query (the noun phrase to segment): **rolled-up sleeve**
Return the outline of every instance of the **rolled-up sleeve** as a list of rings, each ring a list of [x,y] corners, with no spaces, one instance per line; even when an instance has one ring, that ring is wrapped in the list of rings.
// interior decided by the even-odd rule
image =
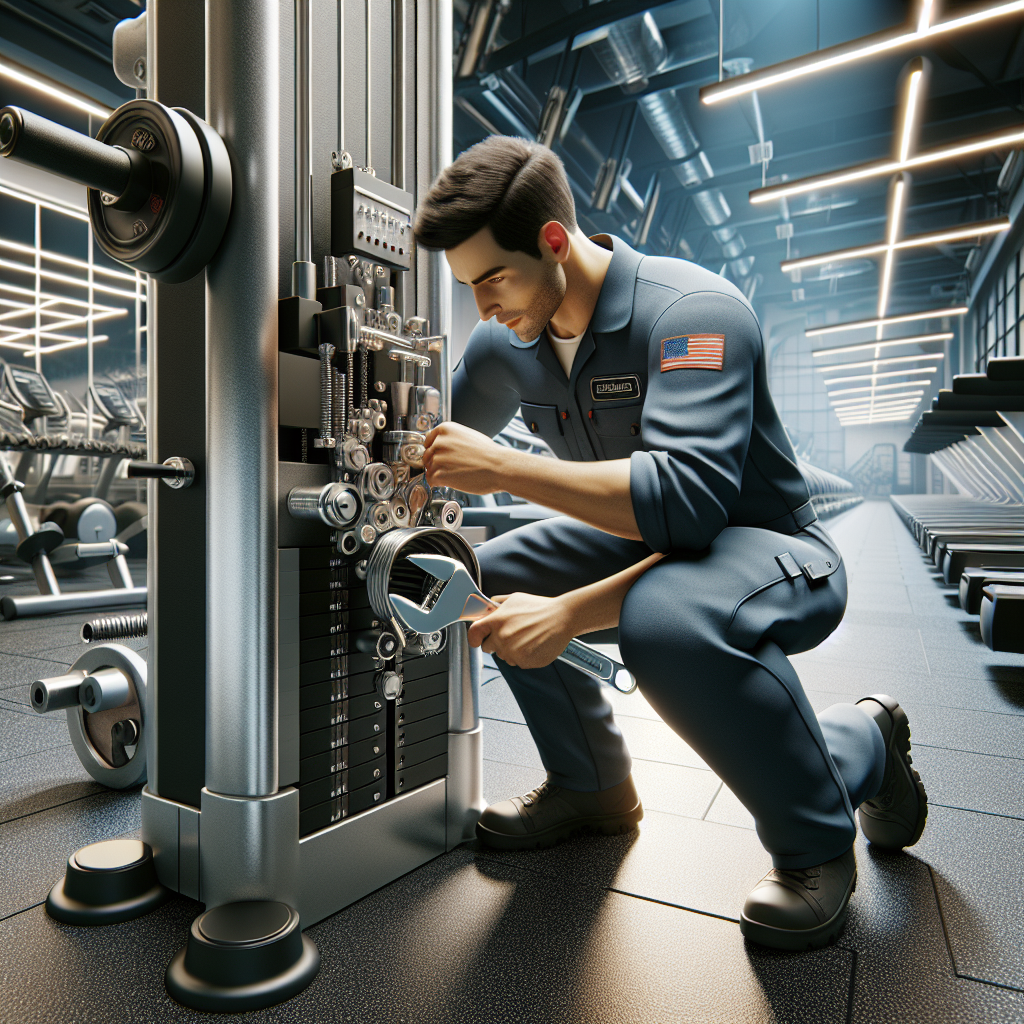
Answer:
[[[520,406],[520,396],[508,382],[512,377],[492,334],[491,322],[480,322],[471,333],[463,357],[452,373],[452,417],[455,421],[493,437],[511,421]],[[507,337],[503,343],[508,346]]]
[[[755,316],[740,299],[716,291],[687,294],[669,306],[654,326],[649,339],[649,376],[641,423],[644,450],[631,456],[630,485],[632,506],[643,541],[654,551],[700,550],[708,546],[728,523],[730,512],[739,495],[752,425],[755,366],[763,356],[763,343]],[[686,367],[662,369],[662,340],[697,335],[724,335],[722,370]]]

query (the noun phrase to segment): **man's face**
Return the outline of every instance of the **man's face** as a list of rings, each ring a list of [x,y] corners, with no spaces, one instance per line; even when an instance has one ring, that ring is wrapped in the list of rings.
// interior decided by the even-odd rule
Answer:
[[[543,258],[537,259],[523,252],[511,252],[499,246],[489,227],[485,227],[459,245],[446,251],[446,257],[456,279],[472,288],[481,319],[487,320],[493,317],[511,329],[525,343],[537,338],[561,304],[565,295],[566,281],[563,268],[547,247],[542,245]]]

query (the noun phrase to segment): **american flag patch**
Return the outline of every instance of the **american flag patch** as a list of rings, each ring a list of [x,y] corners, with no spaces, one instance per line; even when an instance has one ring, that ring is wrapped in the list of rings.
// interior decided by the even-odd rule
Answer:
[[[663,339],[661,343],[661,372],[683,368],[716,370],[721,371],[723,367],[725,336],[720,334],[693,334]]]

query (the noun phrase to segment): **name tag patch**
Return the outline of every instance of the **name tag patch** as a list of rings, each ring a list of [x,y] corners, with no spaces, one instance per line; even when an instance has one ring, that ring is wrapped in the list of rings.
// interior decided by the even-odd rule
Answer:
[[[639,398],[641,393],[639,376],[632,374],[627,374],[592,378],[591,383],[592,400],[599,401],[626,400]]]
[[[720,334],[694,334],[664,338],[661,343],[661,372],[677,369],[704,369],[721,371],[723,369],[725,336]]]

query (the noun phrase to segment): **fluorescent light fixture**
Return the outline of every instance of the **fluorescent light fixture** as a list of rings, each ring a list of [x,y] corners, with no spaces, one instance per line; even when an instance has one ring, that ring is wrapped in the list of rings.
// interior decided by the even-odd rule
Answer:
[[[871,380],[926,373],[934,373],[939,367],[931,366],[929,367],[917,367],[910,369],[859,375],[851,375],[827,379],[823,382],[826,387],[832,384],[867,380]]]
[[[849,363],[827,365],[816,368],[816,372],[826,373],[849,369],[856,369],[877,366],[936,360],[944,359],[944,353],[933,353],[916,355],[893,357]]]
[[[833,347],[815,350],[810,354],[815,358],[831,354],[835,355],[910,344],[922,344],[932,342],[949,340],[954,337],[954,332],[938,332],[930,334],[905,336],[901,338],[870,342],[847,346]]]
[[[28,245],[0,237],[0,248],[7,249],[34,257],[37,251],[39,252],[42,258],[66,265],[75,267],[89,271],[89,262],[43,249],[37,250],[34,246]],[[115,270],[93,263],[93,272],[127,282],[134,283],[136,278],[134,274]]]
[[[853,166],[834,172],[825,173],[753,190],[749,194],[749,202],[756,205],[811,192],[818,192],[853,182],[886,176],[894,173],[957,159],[971,154],[1019,146],[1024,140],[1024,128],[1009,130],[1005,129],[958,143],[925,151],[901,160],[889,158]]]
[[[39,77],[17,66],[0,60],[0,77],[5,77],[27,87],[43,93],[68,105],[105,121],[112,112],[112,108],[102,106],[78,94],[61,87],[51,80]]]
[[[843,420],[839,420],[842,426],[871,425],[882,423],[905,422],[912,417],[913,412],[905,414],[891,414],[875,416],[868,416]]]
[[[77,339],[61,344],[35,349],[34,347],[25,352],[25,357],[28,358],[38,353],[43,355],[72,348],[84,346],[88,344],[88,338]],[[108,336],[104,335],[97,335],[92,338],[93,345],[101,343],[109,340]]]
[[[1024,12],[1024,0],[1011,0],[932,24],[929,13],[922,11],[914,27],[877,33],[727,80],[704,87],[700,92],[701,102],[709,105],[799,78],[817,74],[830,69],[859,61],[910,45],[921,45],[925,40],[953,33],[998,18]]]
[[[882,317],[887,313],[895,243],[902,230],[905,196],[909,178],[905,173],[893,178],[890,190],[890,197],[887,224],[887,234],[886,247],[879,289],[877,316]]]
[[[70,318],[62,320],[55,324],[47,324],[46,327],[55,327],[66,328],[117,317],[126,316],[129,311],[125,308],[121,308],[90,315]],[[33,328],[27,328],[15,329],[0,325],[0,331],[9,331],[13,332],[3,340],[10,341],[28,337],[35,337],[37,331]],[[75,340],[74,336],[56,334],[41,329],[38,336],[62,341]],[[51,312],[44,309],[44,313]]]
[[[843,389],[827,392],[831,398],[838,395],[893,389],[922,386],[927,387],[931,386],[931,380],[919,380],[917,381],[903,381],[896,383],[863,386],[855,388]]]
[[[884,326],[937,318],[957,316],[968,313],[969,306],[957,306],[913,313],[883,317],[806,329],[805,336],[810,337],[877,326]]]
[[[901,392],[891,395],[880,396],[877,400],[867,396],[863,396],[855,398],[839,399],[830,403],[835,408],[863,404],[868,404],[894,401],[895,402],[911,399],[917,400],[925,394],[924,389],[911,392]]]
[[[32,275],[38,274],[42,278],[52,280],[82,288],[90,287],[89,282],[84,278],[77,278],[51,271],[41,269],[37,271],[36,267],[0,258],[0,268],[12,270]],[[133,300],[137,298],[136,292],[130,292],[93,281],[91,286],[93,290]]]
[[[902,128],[900,137],[899,162],[905,162],[909,155],[911,142],[916,119],[920,89],[924,75],[920,68],[910,73],[907,89]]]
[[[835,410],[837,417],[843,423],[866,415],[870,416],[883,415],[911,414],[916,410],[919,400],[915,400],[909,403],[889,404],[876,406],[869,404],[846,410]]]
[[[89,216],[83,209],[47,200],[42,196],[31,192],[11,188],[0,184],[0,193],[27,203],[37,205],[43,208],[49,209],[85,222],[89,222]]]
[[[977,222],[939,231],[912,236],[893,242],[879,243],[826,253],[780,263],[780,269],[785,272],[899,250],[917,248],[997,233],[1007,230],[1011,223],[1009,217],[1004,216],[990,220]]]

